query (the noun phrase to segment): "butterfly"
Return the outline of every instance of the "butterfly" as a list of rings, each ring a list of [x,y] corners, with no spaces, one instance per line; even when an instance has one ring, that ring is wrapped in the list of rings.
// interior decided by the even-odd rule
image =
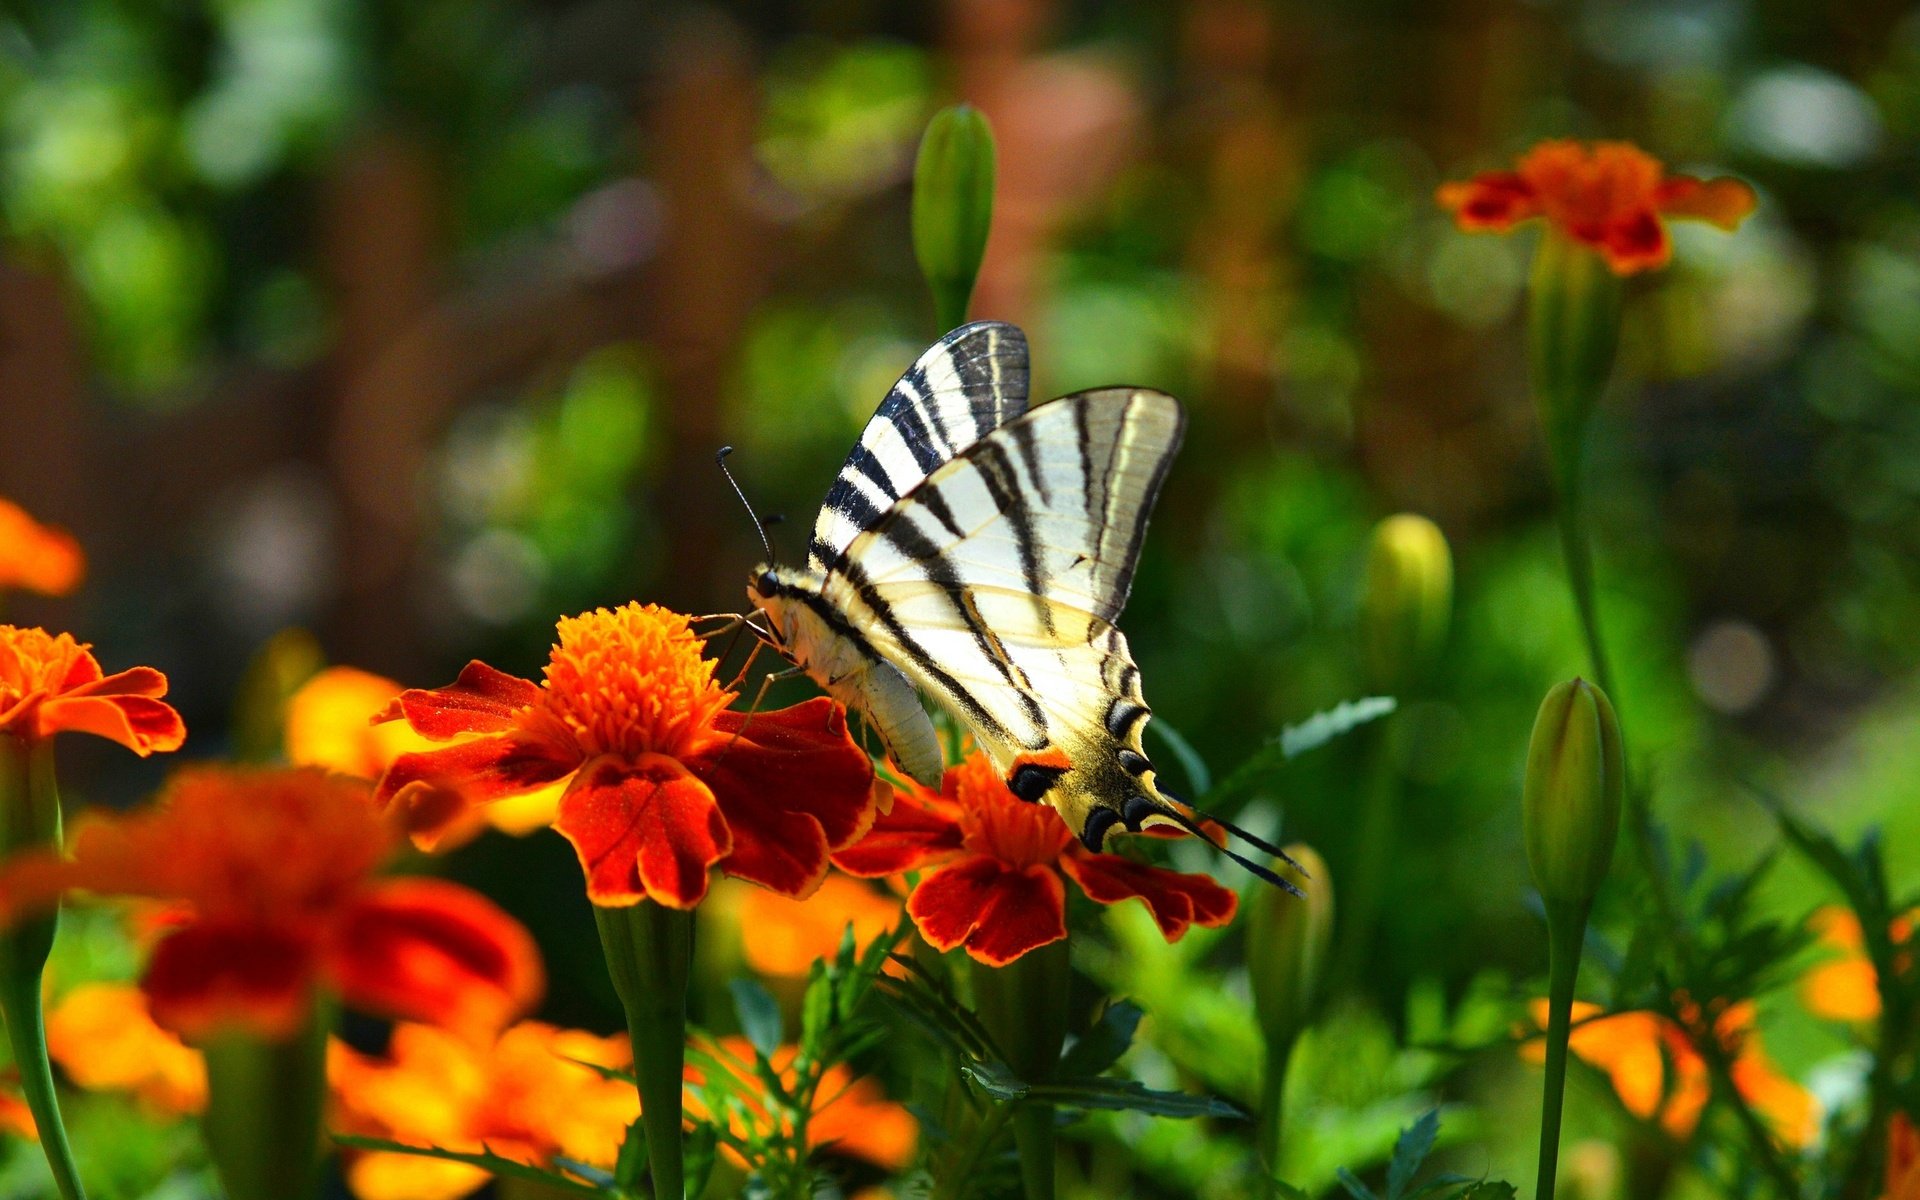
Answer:
[[[918,693],[937,701],[967,728],[1021,800],[1051,804],[1088,849],[1100,851],[1112,832],[1175,825],[1213,840],[1162,788],[1141,740],[1150,713],[1127,641],[1115,624],[1126,604],[1151,510],[1183,436],[1186,416],[1174,397],[1148,388],[1115,387],[1079,392],[1028,408],[1028,341],[1013,324],[980,321],[955,329],[926,351],[889,391],[848,456],[815,521],[804,565],[761,564],[748,579],[758,634],[847,708],[863,715],[902,772],[938,789],[944,762],[940,740]],[[1266,868],[1214,843],[1256,874],[1294,890]],[[1280,851],[1228,825],[1260,850]]]

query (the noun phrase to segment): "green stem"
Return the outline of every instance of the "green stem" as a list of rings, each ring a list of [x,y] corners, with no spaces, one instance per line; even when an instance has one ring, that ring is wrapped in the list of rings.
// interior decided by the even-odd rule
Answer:
[[[1694,1032],[1691,1038],[1705,1060],[1716,1091],[1727,1099],[1763,1172],[1768,1176],[1782,1200],[1795,1200],[1802,1195],[1799,1182],[1767,1127],[1741,1094],[1732,1076],[1731,1063],[1723,1046],[1719,1045],[1716,1031],[1710,1026]]]
[[[1015,1073],[1029,1084],[1051,1081],[1067,1033],[1070,960],[1066,939],[1033,950],[1000,969],[974,963],[974,989],[981,1020]],[[1011,1118],[1026,1200],[1053,1200],[1055,1193],[1056,1122],[1052,1105],[1021,1103]]]
[[[25,1100],[38,1128],[42,1149],[62,1200],[83,1200],[85,1195],[59,1107],[46,1044],[41,979],[58,930],[58,907],[16,922],[0,939],[0,1019],[4,1021]],[[58,850],[60,843],[60,810],[52,742],[0,732],[0,857],[31,850]]]
[[[1388,726],[1379,722],[1358,732],[1363,739],[1364,777],[1352,873],[1342,884],[1342,914],[1340,940],[1332,975],[1335,992],[1352,989],[1369,958],[1379,914],[1382,887],[1393,852],[1400,787],[1398,772],[1392,758]]]
[[[1270,1178],[1278,1178],[1283,1129],[1285,1084],[1294,1042],[1289,1040],[1267,1043],[1257,1132],[1257,1146],[1260,1157]]]
[[[683,1091],[687,1014],[687,994],[692,961],[693,913],[642,900],[639,904],[619,908],[595,906],[594,913],[609,972],[624,1010],[632,1049],[655,1200],[681,1200],[685,1190],[683,1126]]]
[[[217,1036],[203,1046],[208,1078],[208,1101],[203,1123],[209,1154],[228,1200],[297,1200],[314,1195],[318,1187],[319,1138],[326,1091],[326,1053],[334,1006],[316,998],[304,1027],[285,1039],[267,1040],[248,1034],[230,1033]]]
[[[1549,1018],[1546,1039],[1546,1062],[1535,1200],[1552,1200],[1556,1180],[1571,1022],[1571,1012],[1589,907],[1587,903],[1571,904],[1549,901],[1547,908],[1549,944]]]
[[[977,1181],[977,1173],[1002,1129],[1015,1112],[1016,1104],[997,1103],[992,1105],[973,1128],[959,1155],[935,1186],[929,1200],[960,1200]]]
[[[1568,578],[1595,679],[1618,711],[1621,700],[1605,647],[1598,613],[1592,551],[1582,484],[1582,471],[1577,445],[1558,457],[1565,458],[1557,472],[1559,483],[1558,524]]]

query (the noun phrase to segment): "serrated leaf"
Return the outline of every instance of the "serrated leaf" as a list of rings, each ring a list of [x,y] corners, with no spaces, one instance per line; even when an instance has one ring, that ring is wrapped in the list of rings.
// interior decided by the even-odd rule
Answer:
[[[766,988],[753,979],[735,977],[729,984],[737,1017],[743,1033],[749,1042],[762,1057],[770,1060],[780,1047],[783,1031],[778,1003]]]
[[[1210,1117],[1224,1119],[1245,1119],[1246,1113],[1238,1107],[1216,1097],[1150,1089],[1134,1080],[1100,1077],[1088,1079],[1073,1079],[1034,1084],[1027,1087],[1023,1097],[1028,1101],[1075,1108],[1141,1112],[1151,1115],[1175,1118]]]
[[[997,1060],[963,1062],[960,1068],[963,1075],[994,1099],[1004,1102],[1018,1101],[1029,1097],[1032,1092],[1031,1086],[1019,1078],[1005,1063]]]
[[[601,1188],[564,1174],[549,1171],[505,1158],[490,1152],[472,1153],[453,1151],[437,1147],[414,1146],[385,1139],[335,1133],[331,1139],[340,1146],[369,1151],[400,1154],[473,1166],[502,1178],[511,1178],[539,1184],[566,1194],[599,1197],[605,1194]]]
[[[1356,1200],[1379,1200],[1375,1193],[1369,1188],[1349,1169],[1343,1167],[1336,1169],[1336,1179],[1347,1193]]]
[[[1130,1046],[1144,1013],[1138,1004],[1122,999],[1109,1004],[1098,1020],[1061,1058],[1059,1073],[1069,1077],[1088,1077],[1100,1075],[1113,1066],[1125,1053]]]
[[[649,1148],[645,1138],[644,1123],[637,1119],[628,1126],[615,1164],[614,1177],[617,1185],[624,1189],[636,1189],[645,1175],[649,1159]]]
[[[1438,1109],[1430,1111],[1401,1133],[1395,1144],[1388,1170],[1386,1200],[1404,1200],[1414,1177],[1433,1148],[1440,1126]]]
[[[1315,714],[1299,724],[1285,727],[1278,736],[1269,740],[1206,794],[1207,808],[1214,808],[1251,790],[1266,776],[1291,759],[1318,747],[1342,735],[1391,713],[1398,705],[1393,697],[1367,697],[1345,702]]]

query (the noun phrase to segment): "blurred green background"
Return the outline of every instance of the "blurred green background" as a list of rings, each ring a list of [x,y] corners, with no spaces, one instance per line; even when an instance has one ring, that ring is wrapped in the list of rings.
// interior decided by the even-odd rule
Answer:
[[[1914,838],[1920,605],[1920,16],[1905,3],[1142,0],[682,4],[597,0],[11,0],[0,23],[0,492],[81,536],[94,574],[75,599],[16,601],[11,618],[76,630],[114,666],[150,662],[169,672],[198,756],[220,754],[239,675],[264,640],[287,625],[314,628],[332,658],[421,684],[445,681],[472,655],[530,675],[560,614],[641,597],[701,612],[739,607],[758,543],[711,461],[722,443],[755,504],[790,515],[789,554],[860,424],[937,328],[910,250],[907,176],[925,118],[954,98],[982,107],[1000,140],[996,223],[973,315],[1016,321],[1032,338],[1036,398],[1115,381],[1166,388],[1192,415],[1126,619],[1156,712],[1222,771],[1287,722],[1364,692],[1353,619],[1369,527],[1399,509],[1432,516],[1453,541],[1460,590],[1445,669],[1383,728],[1404,781],[1402,830],[1364,989],[1395,1025],[1409,988],[1458,997],[1482,971],[1537,975],[1545,958],[1519,843],[1518,778],[1533,710],[1548,685],[1584,666],[1552,530],[1518,318],[1531,237],[1466,237],[1430,201],[1439,181],[1501,164],[1541,136],[1628,137],[1685,171],[1739,174],[1761,193],[1760,212],[1735,235],[1678,227],[1675,266],[1632,283],[1622,369],[1599,420],[1593,470],[1602,598],[1639,765],[1655,780],[1658,812],[1731,866],[1771,838],[1740,781],[1763,779],[1843,831],[1889,821],[1896,879],[1920,876]],[[554,961],[554,1018],[605,1024],[608,999],[565,844],[547,833],[522,843],[491,834],[452,864],[528,919]],[[1301,764],[1253,820],[1323,845],[1336,879],[1349,858],[1359,750],[1339,746]],[[73,745],[75,791],[124,803],[161,771]],[[1795,1070],[1836,1052],[1831,1035],[1786,1032],[1773,1048]],[[1820,897],[1794,867],[1774,876],[1770,902],[1796,918]]]

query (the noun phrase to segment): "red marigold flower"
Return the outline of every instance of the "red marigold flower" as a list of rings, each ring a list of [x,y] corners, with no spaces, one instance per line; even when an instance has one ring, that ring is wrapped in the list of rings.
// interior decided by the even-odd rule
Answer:
[[[66,732],[90,733],[113,740],[142,756],[179,749],[185,738],[185,726],[177,712],[158,698],[167,694],[167,677],[151,667],[138,667],[106,677],[87,644],[77,642],[68,634],[53,635],[40,628],[0,625],[0,731],[31,740]]]
[[[201,768],[178,772],[153,809],[122,817],[95,816],[80,823],[66,861],[45,850],[19,856],[0,875],[0,894],[8,898],[7,919],[30,907],[50,905],[66,889],[181,901],[190,915],[156,941],[141,984],[155,1022],[191,1041],[231,1026],[278,1038],[300,1028],[317,989],[329,989],[355,1008],[469,1029],[497,1027],[538,1000],[544,978],[530,934],[492,903],[466,888],[439,879],[374,877],[398,845],[398,834],[371,803],[367,783],[311,769]]]
[[[806,1124],[805,1143],[810,1149],[823,1149],[872,1164],[890,1173],[902,1170],[911,1162],[918,1136],[918,1122],[905,1107],[888,1099],[877,1079],[857,1075],[847,1064],[834,1064],[822,1074]],[[709,1046],[708,1060],[735,1078],[720,1090],[727,1098],[725,1118],[737,1139],[755,1135],[766,1140],[795,1136],[785,1113],[776,1114],[748,1098],[766,1086],[754,1068],[755,1051],[746,1037],[726,1037]],[[790,1095],[797,1081],[798,1046],[777,1048],[769,1061],[772,1069]],[[685,1076],[695,1089],[692,1110],[713,1120],[698,1092],[707,1078],[699,1066],[688,1066]],[[727,1155],[738,1160],[737,1153],[728,1147]]]
[[[1553,140],[1539,143],[1518,161],[1514,170],[1481,173],[1470,180],[1444,183],[1437,191],[1437,202],[1454,213],[1460,228],[1472,232],[1507,232],[1520,222],[1543,217],[1558,231],[1602,254],[1614,272],[1625,275],[1666,265],[1672,253],[1664,218],[1700,219],[1731,231],[1755,208],[1755,195],[1747,184],[1732,178],[1702,179],[1685,175],[1669,175],[1660,161],[1630,143]]]
[[[0,497],[0,591],[23,589],[51,596],[62,596],[74,591],[85,574],[85,559],[75,539],[64,530],[40,524],[16,504]]]
[[[1222,926],[1233,918],[1238,897],[1209,876],[1181,873],[1117,855],[1087,851],[1050,807],[1018,800],[985,754],[977,752],[948,772],[938,795],[916,785],[900,795],[863,840],[834,856],[835,863],[850,874],[873,877],[930,867],[908,900],[907,911],[930,944],[943,951],[962,945],[975,960],[1002,967],[1031,950],[1066,938],[1064,878],[1071,878],[1090,899],[1106,905],[1137,897],[1147,906],[1168,941],[1178,941],[1191,925]]]
[[[648,899],[686,909],[703,899],[712,867],[796,898],[810,894],[826,875],[830,854],[853,843],[870,827],[875,811],[872,762],[849,736],[843,709],[824,697],[770,713],[729,712],[735,694],[719,685],[686,616],[656,606],[631,604],[561,620],[542,685],[506,674],[476,660],[448,688],[405,691],[382,718],[404,718],[419,734],[442,740],[473,733],[484,735],[434,752],[401,755],[381,781],[379,796],[406,809],[415,835],[430,842],[470,802],[492,801],[569,779],[554,826],[574,844],[594,903],[616,907]]]
[[[368,1056],[344,1049],[334,1054],[329,1071],[335,1099],[332,1123],[335,1131],[466,1153],[490,1152],[515,1162],[544,1167],[559,1158],[604,1169],[613,1168],[626,1130],[640,1112],[633,1085],[601,1075],[586,1064],[620,1070],[631,1061],[625,1037],[605,1037],[526,1020],[507,1029],[495,1040],[478,1044],[427,1026],[404,1024],[394,1030],[385,1056]],[[361,1200],[456,1200],[482,1188],[491,1176],[478,1167],[395,1152],[353,1154],[345,1172],[350,1190]]]

